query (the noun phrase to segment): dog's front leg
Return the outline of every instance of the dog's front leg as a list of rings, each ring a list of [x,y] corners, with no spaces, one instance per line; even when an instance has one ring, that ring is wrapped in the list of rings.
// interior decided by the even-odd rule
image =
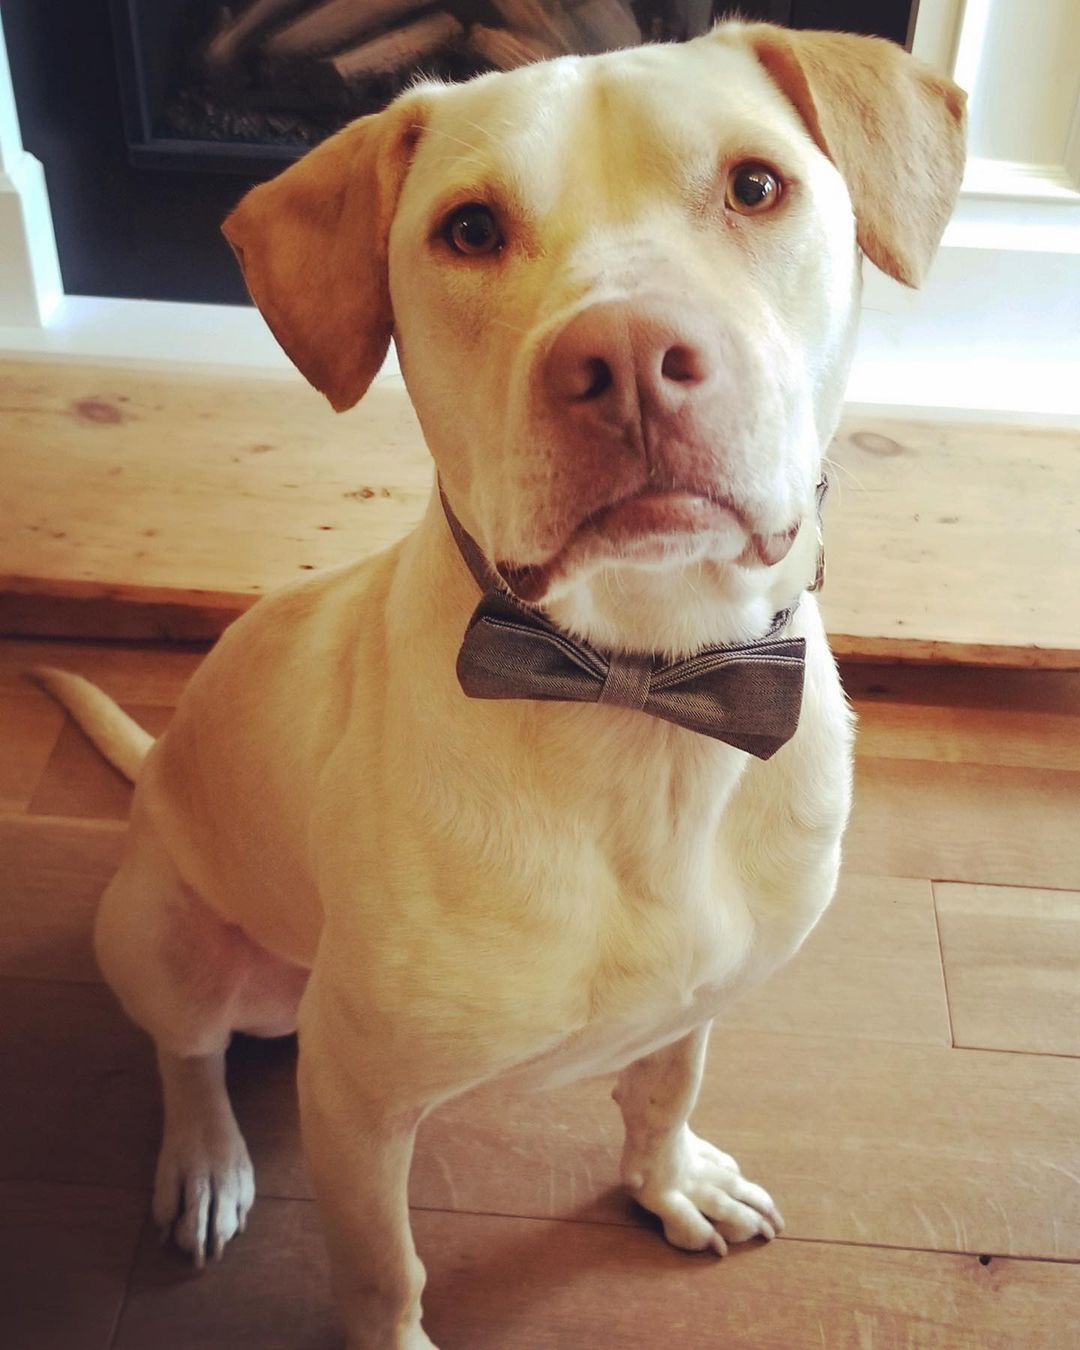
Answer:
[[[407,1190],[416,1128],[422,1112],[414,1106],[404,1107],[380,1083],[377,1067],[365,1061],[362,1045],[331,1043],[313,1028],[306,1043],[302,1027],[299,1075],[302,1132],[328,1247],[335,1295],[345,1323],[348,1350],[436,1350],[421,1327],[421,1297],[425,1275],[410,1234]]]
[[[623,1180],[636,1200],[662,1220],[666,1238],[675,1246],[690,1250],[712,1250],[724,1256],[728,1244],[759,1236],[772,1239],[784,1224],[767,1191],[744,1179],[735,1160],[692,1133],[687,1122],[696,1102],[703,1070],[710,1023],[682,1039],[631,1064],[620,1073],[613,1095],[622,1110],[626,1133],[621,1169]]]

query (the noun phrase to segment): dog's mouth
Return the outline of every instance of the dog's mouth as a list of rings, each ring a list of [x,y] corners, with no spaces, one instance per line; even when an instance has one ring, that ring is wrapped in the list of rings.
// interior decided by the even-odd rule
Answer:
[[[557,553],[542,563],[521,566],[504,560],[497,563],[497,571],[511,590],[522,600],[534,604],[543,598],[554,583],[581,566],[609,561],[623,561],[644,565],[704,558],[746,566],[773,566],[787,556],[798,533],[799,523],[780,533],[763,534],[754,530],[745,512],[729,498],[709,491],[682,489],[655,490],[645,489],[595,511],[579,523]]]

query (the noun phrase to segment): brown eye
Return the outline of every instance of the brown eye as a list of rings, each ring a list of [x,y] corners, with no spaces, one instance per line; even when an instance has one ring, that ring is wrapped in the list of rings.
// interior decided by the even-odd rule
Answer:
[[[444,235],[452,247],[461,254],[472,256],[492,254],[500,248],[504,242],[496,220],[491,210],[482,204],[472,203],[456,209],[448,218],[444,227]]]
[[[762,214],[770,210],[778,203],[781,193],[781,184],[774,172],[762,164],[746,163],[736,167],[729,175],[726,188],[726,201],[729,208],[739,214],[752,215]]]

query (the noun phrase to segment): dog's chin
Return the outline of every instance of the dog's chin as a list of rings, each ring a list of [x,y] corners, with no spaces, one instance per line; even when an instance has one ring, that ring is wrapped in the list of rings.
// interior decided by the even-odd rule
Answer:
[[[728,500],[688,491],[656,491],[637,494],[595,513],[576,528],[567,543],[544,563],[521,566],[501,561],[497,566],[502,579],[519,598],[531,604],[549,600],[598,568],[623,567],[653,570],[677,568],[700,562],[746,566],[769,565],[787,555],[797,530],[766,538],[754,533],[743,514]]]

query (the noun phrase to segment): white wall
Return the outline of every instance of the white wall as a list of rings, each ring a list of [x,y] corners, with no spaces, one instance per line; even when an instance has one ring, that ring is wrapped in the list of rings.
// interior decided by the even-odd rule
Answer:
[[[21,140],[2,27],[0,20],[0,322],[33,329],[50,320],[63,295],[43,171],[38,161],[25,152]]]
[[[1080,0],[921,0],[914,45],[916,55],[954,76],[971,94],[971,155],[961,201],[930,279],[917,295],[893,283],[869,266],[862,330],[849,390],[851,405],[874,412],[967,414],[1080,423]],[[235,308],[62,297],[41,166],[22,149],[0,28],[0,351],[18,355],[49,353],[66,359],[238,367],[257,374],[280,375],[290,367],[254,312]]]
[[[872,281],[849,397],[853,403],[934,406],[1080,423],[1080,0],[921,0],[913,48],[917,56],[952,76],[968,91],[970,116],[969,158],[962,196],[927,286],[915,297],[879,275]]]

